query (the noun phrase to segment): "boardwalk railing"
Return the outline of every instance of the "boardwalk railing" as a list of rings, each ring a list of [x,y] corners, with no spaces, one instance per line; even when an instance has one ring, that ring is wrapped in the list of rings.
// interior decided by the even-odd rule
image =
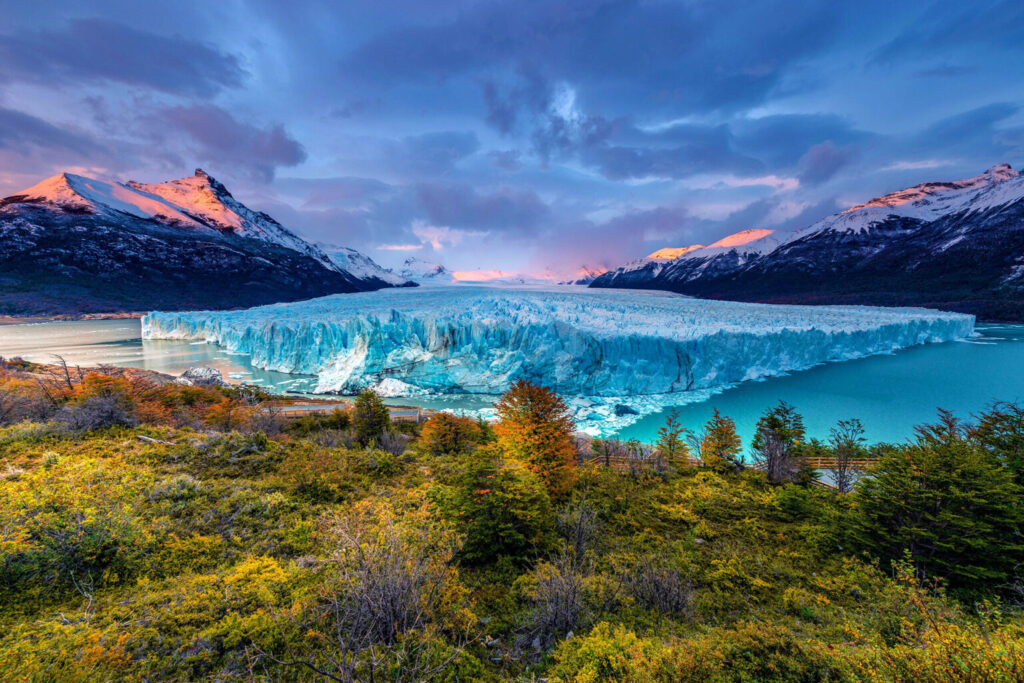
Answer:
[[[269,402],[262,405],[261,409],[267,412],[271,412],[283,419],[288,420],[298,419],[308,415],[328,415],[337,410],[348,411],[351,407],[351,403],[346,401],[337,401],[333,402],[312,402],[290,403]],[[433,415],[435,411],[425,410],[415,406],[385,406],[389,409],[390,419],[394,422],[421,422]]]
[[[826,470],[833,470],[838,469],[835,458],[822,457],[820,458],[804,458],[794,459],[800,462],[805,462],[810,465],[813,469]],[[863,471],[871,469],[878,462],[878,458],[862,458],[849,460],[845,464],[846,469]],[[747,466],[755,469],[764,470],[766,466],[763,461],[753,463]]]
[[[592,465],[609,467],[618,470],[629,470],[633,468],[664,466],[669,464],[668,459],[656,455],[636,456],[610,455],[588,455],[577,458],[579,465]],[[687,458],[687,466],[695,467],[700,465],[701,461],[696,458]]]

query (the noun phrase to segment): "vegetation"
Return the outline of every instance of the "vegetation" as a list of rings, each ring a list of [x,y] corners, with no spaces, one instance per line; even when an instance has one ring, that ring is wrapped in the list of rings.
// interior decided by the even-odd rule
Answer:
[[[806,440],[797,411],[783,404],[767,410],[752,451],[756,465],[746,468],[733,422],[718,413],[689,440],[677,418],[667,422],[658,447],[574,439],[566,405],[548,390],[520,382],[499,403],[502,421],[491,426],[455,416],[436,416],[409,431],[347,412],[279,424],[246,391],[158,384],[143,375],[4,365],[0,377],[0,550],[0,668],[11,681],[179,680],[496,681],[1012,681],[1024,679],[1024,589],[1019,446],[1024,440],[1020,406],[999,403],[967,425],[944,413],[904,445],[865,445],[860,424],[839,423],[827,443]],[[809,456],[820,462],[872,463],[847,494],[800,473]],[[362,403],[373,417],[379,399],[367,393]]]

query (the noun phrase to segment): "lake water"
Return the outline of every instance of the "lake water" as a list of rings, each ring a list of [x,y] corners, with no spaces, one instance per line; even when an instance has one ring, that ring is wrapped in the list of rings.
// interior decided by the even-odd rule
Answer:
[[[809,435],[824,438],[837,419],[861,418],[870,441],[902,441],[912,433],[913,426],[933,419],[939,406],[966,417],[983,409],[994,400],[1024,400],[1024,325],[978,325],[978,337],[963,341],[915,347],[886,355],[824,365],[788,375],[740,384],[703,400],[676,408],[684,425],[694,428],[707,421],[715,408],[734,419],[745,443],[749,443],[758,415],[781,399],[793,404],[804,416]],[[176,375],[193,366],[214,366],[231,380],[248,382],[279,391],[311,392],[316,378],[262,370],[252,366],[245,355],[228,353],[215,345],[198,342],[142,340],[139,320],[102,320],[0,325],[0,355],[50,363],[60,354],[70,365],[115,365],[143,368]],[[455,397],[448,399],[397,399],[389,403],[415,404],[430,408],[479,409],[487,407],[487,400],[479,397]],[[619,436],[653,442],[668,410],[647,416],[620,431]]]

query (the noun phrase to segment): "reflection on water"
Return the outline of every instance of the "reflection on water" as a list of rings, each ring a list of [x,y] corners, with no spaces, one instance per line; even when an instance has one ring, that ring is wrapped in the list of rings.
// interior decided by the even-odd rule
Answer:
[[[138,319],[123,320],[61,321],[22,325],[0,326],[0,356],[19,357],[36,362],[54,362],[58,354],[72,365],[92,366],[104,364],[141,368],[174,375],[196,366],[209,366],[219,369],[226,379],[254,384],[282,391],[311,392],[317,383],[315,377],[262,370],[251,365],[247,355],[229,353],[214,345],[201,342],[158,340],[142,340],[141,324]]]
[[[945,407],[965,417],[982,409],[993,400],[1024,400],[1024,325],[978,325],[979,336],[971,340],[915,347],[889,355],[823,365],[793,374],[740,385],[696,403],[677,408],[684,424],[693,429],[708,420],[714,407],[734,418],[745,443],[749,443],[759,413],[783,398],[804,414],[809,435],[827,439],[828,430],[838,419],[861,418],[871,441],[900,441],[910,435],[914,425],[934,418],[936,407]],[[73,365],[111,364],[179,374],[191,366],[215,366],[230,380],[248,382],[280,391],[311,392],[316,378],[255,369],[244,354],[231,354],[209,343],[142,339],[139,320],[97,320],[0,326],[0,355],[52,363],[58,354]],[[488,398],[462,396],[449,398],[397,399],[389,403],[413,404],[435,409],[480,410],[489,407]],[[621,437],[653,442],[668,410],[645,417],[620,432]]]

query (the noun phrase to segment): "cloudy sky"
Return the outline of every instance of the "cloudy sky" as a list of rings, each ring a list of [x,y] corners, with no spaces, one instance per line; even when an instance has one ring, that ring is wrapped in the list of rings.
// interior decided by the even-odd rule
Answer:
[[[462,270],[477,269],[562,274],[587,266],[613,265],[661,247],[703,243],[749,227],[795,228],[868,198],[918,182],[970,177],[1003,160],[1019,167],[1024,152],[1024,2],[1002,2],[765,2],[586,0],[453,1],[178,0],[174,2],[5,0],[0,28],[0,196],[63,170],[119,179],[153,181],[188,175],[199,165],[224,182],[238,198],[310,238],[361,249],[389,267],[414,254]]]

